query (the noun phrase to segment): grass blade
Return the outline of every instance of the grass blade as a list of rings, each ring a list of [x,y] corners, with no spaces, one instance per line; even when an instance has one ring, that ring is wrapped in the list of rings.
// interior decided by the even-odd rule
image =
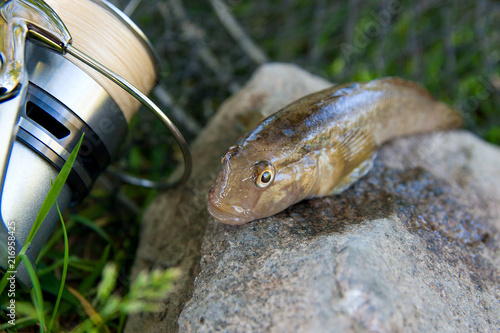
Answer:
[[[57,229],[53,234],[51,238],[47,241],[41,250],[36,262],[38,265],[38,263],[52,248],[55,244],[58,244],[63,237],[63,230],[61,229]],[[76,221],[73,220],[73,219],[69,219],[71,220],[65,221],[66,232],[69,233],[72,227],[76,226]]]
[[[54,181],[48,193],[46,198],[43,203],[35,220],[35,222],[28,236],[27,241],[31,242],[37,231],[52,207],[56,201],[57,197],[62,189],[72,169],[72,167],[75,161],[81,144],[83,139],[83,133],[82,136],[70,155],[68,159],[63,166],[58,175]]]
[[[100,327],[103,326],[105,331],[105,332],[110,333],[109,329],[98,312],[97,312],[87,299],[83,296],[75,289],[68,287],[68,289],[80,302],[91,323],[96,327]],[[78,331],[81,330],[77,327],[74,331]],[[88,324],[88,320],[87,322],[83,322]]]
[[[90,288],[96,283],[97,278],[101,275],[103,268],[105,265],[108,259],[111,247],[110,243],[105,248],[101,257],[90,273],[88,277],[83,280],[77,290],[81,293],[87,293]]]
[[[60,286],[53,312],[49,323],[48,330],[50,332],[52,331],[52,327],[55,321],[55,320],[64,289],[67,273],[69,257],[69,248],[67,232],[63,218],[57,202],[56,201],[56,206],[60,219],[64,237],[64,262],[63,269]]]
[[[109,234],[104,231],[103,229],[98,226],[92,221],[91,220],[77,215],[73,215],[72,218],[77,222],[87,227],[95,232],[99,235],[110,244],[113,244],[113,241]]]
[[[40,284],[36,274],[35,270],[27,256],[24,253],[19,255],[25,265],[33,285],[33,289],[31,291],[35,295],[32,294],[34,304],[38,314],[38,318],[40,326],[40,332],[45,332],[45,321],[43,307],[44,306],[43,302],[43,298]]]

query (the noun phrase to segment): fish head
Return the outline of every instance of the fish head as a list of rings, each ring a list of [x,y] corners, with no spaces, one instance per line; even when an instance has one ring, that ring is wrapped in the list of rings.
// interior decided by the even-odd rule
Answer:
[[[285,209],[289,206],[298,201],[297,182],[294,178],[297,170],[291,170],[287,167],[282,167],[277,152],[261,149],[245,149],[236,145],[228,149],[222,158],[222,167],[214,186],[210,189],[207,209],[211,216],[220,222],[235,225],[240,225],[261,218],[273,215]]]

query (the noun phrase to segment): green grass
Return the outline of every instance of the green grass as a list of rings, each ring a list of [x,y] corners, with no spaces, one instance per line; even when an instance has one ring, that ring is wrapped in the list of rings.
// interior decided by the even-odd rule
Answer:
[[[83,135],[54,181],[42,205],[26,241],[16,259],[16,267],[22,261],[26,267],[28,274],[33,286],[29,291],[19,286],[16,290],[16,325],[9,324],[6,315],[2,313],[3,323],[0,328],[9,332],[15,332],[30,327],[38,327],[39,332],[49,332],[67,330],[63,322],[68,315],[78,309],[82,309],[78,325],[70,328],[76,332],[99,331],[103,329],[107,332],[111,331],[109,327],[110,323],[118,322],[118,330],[121,331],[127,315],[140,311],[157,311],[160,299],[171,289],[171,283],[180,272],[174,269],[156,270],[149,273],[141,272],[131,285],[129,292],[117,292],[118,272],[117,265],[112,262],[108,262],[110,246],[108,245],[97,263],[77,257],[70,257],[70,249],[66,225],[56,200],[65,183],[75,161],[83,138]],[[47,243],[43,249],[35,268],[25,253],[48,213],[55,204],[59,215],[62,228]],[[107,233],[87,219],[77,216],[73,218],[111,244],[113,240]],[[66,286],[69,267],[88,273],[86,278],[80,277],[78,289]],[[0,281],[1,306],[4,310],[10,300],[5,293],[1,293],[7,285],[9,275],[5,274]],[[60,261],[57,253],[53,253],[51,249],[63,236],[63,257]],[[59,268],[63,268],[60,279],[46,279],[47,275]],[[39,260],[56,254],[55,262],[47,268],[44,260]],[[92,302],[86,298],[92,296]],[[100,276],[100,283],[96,284]],[[51,300],[46,302],[43,298]]]
[[[83,134],[82,136],[65,163],[52,185],[44,201],[36,218],[24,245],[15,260],[16,269],[21,260],[22,260],[27,270],[33,286],[30,291],[32,302],[37,313],[38,322],[41,332],[46,332],[44,304],[42,291],[40,283],[34,267],[26,255],[26,251],[30,246],[32,241],[49,212],[56,202],[57,198],[65,183],[76,159],[83,139]],[[49,329],[52,327],[62,294],[62,290],[65,280],[65,275],[64,273],[61,282],[61,287],[58,295],[54,312],[50,321]],[[0,281],[0,295],[3,292],[7,284],[7,279],[10,275],[5,274]],[[64,261],[64,268],[67,269],[68,260],[65,254]],[[63,225],[64,234],[66,235],[63,222],[61,216],[61,221]],[[65,243],[65,252],[67,252],[67,243]]]

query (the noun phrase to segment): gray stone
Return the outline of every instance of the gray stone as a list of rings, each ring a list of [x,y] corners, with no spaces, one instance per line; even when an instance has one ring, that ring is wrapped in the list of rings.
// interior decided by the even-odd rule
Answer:
[[[160,314],[132,317],[127,324],[128,331],[172,331],[176,329],[173,322],[182,308],[178,323],[181,332],[245,332],[249,331],[292,332],[466,332],[470,331],[491,332],[500,331],[500,149],[484,142],[466,131],[454,131],[401,138],[383,146],[371,171],[351,188],[339,195],[304,201],[277,215],[241,226],[222,225],[210,219],[204,209],[206,194],[219,167],[219,156],[242,133],[234,126],[242,115],[257,110],[275,109],[325,84],[294,66],[273,64],[263,66],[246,86],[226,103],[193,146],[198,167],[186,189],[164,194],[155,201],[146,214],[135,268],[178,265],[186,272]],[[192,209],[182,218],[178,203],[184,203]]]

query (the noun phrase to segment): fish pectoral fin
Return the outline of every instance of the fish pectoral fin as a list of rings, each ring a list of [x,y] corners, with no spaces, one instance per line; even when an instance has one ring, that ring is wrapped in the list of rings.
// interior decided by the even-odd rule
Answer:
[[[378,153],[375,151],[368,158],[355,168],[348,175],[344,176],[340,182],[332,190],[331,195],[338,194],[344,191],[349,188],[352,184],[367,174],[372,167],[373,167],[374,161]]]
[[[377,154],[378,146],[373,137],[366,129],[362,129],[358,127],[347,132],[342,136],[338,142],[338,148],[340,155],[343,160],[343,175],[340,181],[336,186],[332,188],[331,194],[337,194],[343,191],[349,187],[360,178],[367,174],[372,167]]]
[[[349,130],[340,137],[335,144],[345,165],[345,170],[349,170],[358,165],[363,161],[372,156],[372,154],[378,150],[378,146],[372,134],[367,130],[357,126],[356,128]]]

